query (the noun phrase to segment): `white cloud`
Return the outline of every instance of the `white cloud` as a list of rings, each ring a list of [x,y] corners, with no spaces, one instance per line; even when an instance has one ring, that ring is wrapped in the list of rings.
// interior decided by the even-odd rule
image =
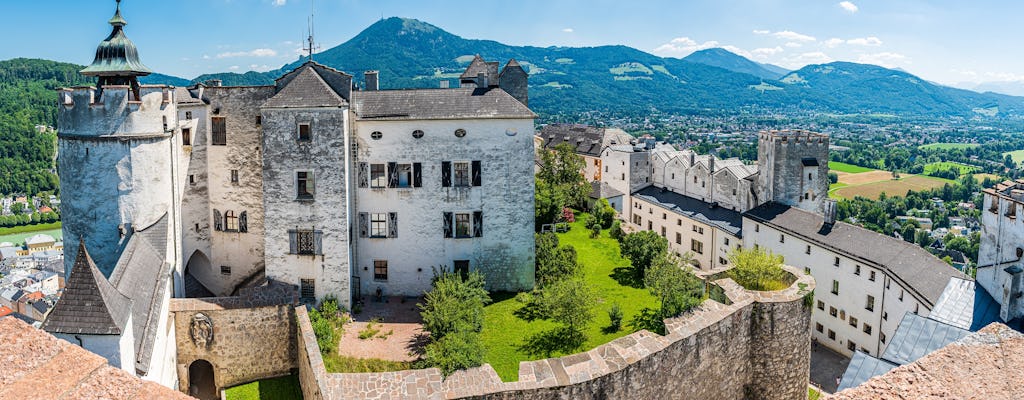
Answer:
[[[800,42],[812,42],[817,40],[814,37],[787,30],[782,31],[771,33],[774,37],[791,41]]]
[[[203,54],[202,59],[209,59],[212,58],[208,55],[204,55]]]
[[[230,66],[229,69],[230,70],[239,70],[240,68],[239,66],[235,65],[234,66]]]
[[[284,6],[287,2],[287,0],[272,0],[272,2],[273,6],[277,7]]]
[[[1013,73],[999,72],[986,72],[984,75],[988,77],[995,81],[1009,81],[1013,82],[1024,81],[1024,75],[1018,75]],[[969,73],[972,74],[977,74],[973,71],[962,71],[965,75]]]
[[[859,8],[858,6],[853,3],[849,1],[843,1],[837,4],[846,11],[850,13],[854,13],[858,12]]]
[[[574,29],[572,28],[566,28],[562,29],[562,32],[569,33],[573,33],[574,31]]]
[[[270,66],[263,64],[264,65],[252,64],[250,66],[249,64],[249,69],[255,71],[260,72],[264,72],[274,69]]]
[[[870,46],[878,46],[882,45],[882,41],[878,37],[870,36],[872,37],[860,38],[856,38],[847,40],[846,43],[851,45]]]
[[[846,42],[842,39],[836,38],[831,38],[825,41],[824,40],[824,45],[829,48],[834,48]]]
[[[784,48],[777,46],[773,48],[758,48],[751,51],[754,54],[763,57],[773,56],[776,54],[784,52]]]
[[[684,56],[696,51],[710,48],[719,47],[719,42],[715,41],[709,41],[702,43],[698,43],[694,40],[687,37],[680,37],[671,40],[670,42],[659,46],[652,51],[655,54],[663,56]]]
[[[720,47],[735,54],[737,54],[746,58],[753,58],[754,56],[753,54],[735,46],[729,45],[725,45]]]
[[[771,31],[767,30],[754,30],[753,33],[757,35],[767,35],[771,33]]]
[[[220,58],[247,57],[273,57],[277,55],[277,53],[275,50],[267,48],[259,48],[251,51],[227,52],[219,54],[215,57]]]
[[[834,61],[833,58],[822,52],[804,52],[806,53],[797,54],[783,59],[777,62],[778,65],[792,69],[798,69],[811,64],[822,64]]]
[[[785,43],[785,46],[791,48],[797,48],[802,47],[802,44],[797,42],[789,42]]]
[[[880,52],[882,53],[866,54],[859,55],[858,61],[859,63],[872,64],[888,68],[892,68],[902,64],[911,64],[910,60],[904,55],[898,53],[886,52]]]

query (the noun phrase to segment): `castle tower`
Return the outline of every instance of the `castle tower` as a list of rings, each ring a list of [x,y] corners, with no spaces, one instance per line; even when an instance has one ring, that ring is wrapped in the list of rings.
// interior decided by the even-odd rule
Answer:
[[[181,157],[181,146],[172,89],[166,86],[142,86],[137,79],[152,72],[140,62],[136,47],[125,35],[124,28],[127,23],[121,15],[119,0],[117,10],[110,22],[112,33],[98,45],[93,64],[81,71],[83,75],[97,77],[97,87],[79,87],[59,90],[58,140],[58,167],[61,184],[63,232],[67,248],[74,249],[83,240],[100,271],[109,276],[134,232],[150,227],[166,215],[170,222],[166,240],[170,249],[178,248],[181,181],[178,174]],[[71,274],[76,257],[65,257],[65,271]],[[176,251],[167,251],[168,263],[180,260]]]
[[[759,170],[757,186],[758,204],[772,201],[821,214],[824,210],[824,203],[828,197],[828,167],[829,137],[824,134],[800,130],[785,130],[781,131],[760,132],[759,136],[758,149],[758,164]]]
[[[499,75],[499,84],[500,88],[507,92],[523,104],[528,106],[528,75],[519,63],[514,59],[510,59]]]

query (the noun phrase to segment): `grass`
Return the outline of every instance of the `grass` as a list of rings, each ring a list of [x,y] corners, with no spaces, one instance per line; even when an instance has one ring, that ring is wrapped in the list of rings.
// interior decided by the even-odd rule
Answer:
[[[883,192],[891,196],[904,196],[908,190],[918,191],[935,188],[941,188],[944,184],[955,182],[950,180],[941,178],[918,175],[909,175],[897,180],[890,180],[850,186],[830,190],[830,196],[838,198],[852,199],[857,196],[875,199]]]
[[[978,167],[956,162],[935,162],[924,165],[924,174],[929,174],[938,170],[946,170],[957,169],[959,174],[967,174],[976,171]]]
[[[821,397],[821,392],[811,387],[808,387],[808,400],[819,400]]]
[[[974,148],[980,146],[979,144],[961,143],[934,143],[930,144],[919,146],[920,149],[925,150],[946,150],[961,149]]]
[[[619,65],[615,67],[609,69],[609,72],[614,75],[624,75],[628,73],[640,73],[648,75],[653,75],[653,71],[642,63],[634,62],[628,62]]]
[[[10,242],[16,244],[22,244],[29,237],[39,234],[46,234],[52,236],[60,242],[62,235],[61,222],[46,224],[28,225],[9,228],[0,228],[0,243],[5,242]]]
[[[858,173],[865,172],[874,171],[875,169],[863,167],[845,163],[829,161],[828,165],[830,170],[849,173]]]
[[[658,301],[646,289],[622,285],[613,276],[620,276],[629,263],[620,254],[617,241],[609,237],[607,229],[596,239],[591,239],[581,222],[575,222],[570,231],[558,235],[561,245],[572,244],[578,252],[578,260],[584,270],[584,278],[600,299],[592,305],[595,320],[585,328],[586,340],[582,347],[574,352],[585,351],[631,333],[627,323],[644,308],[658,308]],[[492,295],[493,302],[486,307],[484,327],[481,337],[485,347],[485,362],[491,364],[503,381],[517,381],[519,362],[540,359],[546,357],[528,354],[522,347],[528,337],[557,328],[559,324],[550,321],[540,320],[529,322],[513,314],[524,305],[514,299],[515,295],[510,293],[496,293]],[[615,332],[606,329],[610,324],[608,312],[613,303],[618,303],[623,313],[623,329]],[[583,221],[583,216],[578,214],[576,221]]]
[[[301,388],[297,375],[291,375],[280,377],[261,380],[229,388],[225,390],[225,399],[230,400],[286,400],[302,398]]]
[[[1014,151],[1008,152],[1003,153],[1003,155],[1004,159],[1006,155],[1010,155],[1012,157],[1013,161],[1019,164],[1024,162],[1024,150],[1018,150]]]
[[[332,353],[323,356],[325,368],[329,373],[362,373],[399,371],[413,369],[413,363],[378,359],[368,359],[343,356],[336,353]]]

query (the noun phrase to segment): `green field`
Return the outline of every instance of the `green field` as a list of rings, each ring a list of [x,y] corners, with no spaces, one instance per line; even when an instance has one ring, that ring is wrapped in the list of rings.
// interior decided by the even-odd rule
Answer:
[[[658,302],[646,289],[624,286],[613,278],[616,269],[629,266],[629,261],[621,257],[617,241],[609,237],[608,231],[603,231],[598,239],[590,239],[588,230],[582,225],[583,215],[578,215],[570,231],[559,235],[560,245],[570,244],[574,246],[584,273],[584,278],[599,298],[592,306],[595,318],[585,331],[587,339],[583,347],[573,352],[585,351],[631,333],[627,323],[644,308],[658,308]],[[512,293],[496,293],[492,295],[493,303],[486,306],[484,327],[481,338],[485,347],[485,362],[491,364],[503,381],[518,381],[519,362],[548,358],[544,355],[531,354],[522,348],[527,338],[560,326],[554,322],[543,320],[527,321],[513,314],[524,305],[516,301]],[[617,332],[606,332],[605,328],[610,325],[608,311],[613,303],[618,303],[624,315],[622,329]],[[556,352],[551,356],[560,356],[565,354]]]
[[[225,398],[229,400],[286,400],[302,398],[301,386],[300,386],[297,375],[291,375],[282,377],[261,380],[229,388],[225,390]]]
[[[963,149],[972,148],[980,146],[979,144],[959,143],[934,143],[930,144],[919,146],[920,149],[925,150],[944,150]]]
[[[1024,162],[1024,150],[1018,150],[1014,151],[1002,153],[1004,158],[1006,155],[1010,155],[1014,161],[1015,162],[1019,164]]]
[[[52,236],[59,241],[62,237],[61,222],[56,223],[32,225],[12,228],[0,228],[0,243],[5,242],[9,242],[18,245],[23,244],[26,238],[39,234],[46,234]]]
[[[868,168],[839,162],[834,162],[830,161],[828,164],[830,170],[848,173],[858,173],[874,171],[875,169]]]
[[[978,167],[960,163],[952,162],[936,162],[924,165],[924,174],[929,174],[937,170],[959,169],[959,174],[966,174],[971,173],[979,169]]]

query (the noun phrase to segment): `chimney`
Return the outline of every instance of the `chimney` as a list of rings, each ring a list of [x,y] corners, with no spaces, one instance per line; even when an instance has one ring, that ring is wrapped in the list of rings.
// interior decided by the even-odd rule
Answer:
[[[448,89],[450,86],[450,81],[446,80],[441,80],[439,84],[441,89]]]
[[[218,79],[211,79],[213,80],[208,80],[204,82],[205,86],[212,87],[221,87],[222,85],[222,80]]]
[[[715,171],[715,156],[713,155],[709,155],[709,159],[708,163],[709,173],[713,174]]]
[[[824,224],[828,226],[834,225],[836,221],[837,213],[837,204],[836,200],[832,199],[827,199],[824,204]]]
[[[691,167],[694,165],[695,161],[695,153],[691,148],[689,155],[689,167]]]
[[[379,90],[379,83],[378,79],[379,71],[375,70],[369,70],[364,72],[365,90],[368,91],[375,91]]]
[[[477,80],[477,87],[480,88],[488,88],[489,86],[488,80],[486,72],[478,72],[476,80]]]

